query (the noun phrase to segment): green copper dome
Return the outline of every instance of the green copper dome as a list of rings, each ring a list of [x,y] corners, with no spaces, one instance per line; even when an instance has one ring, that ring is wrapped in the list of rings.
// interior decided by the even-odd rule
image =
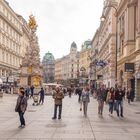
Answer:
[[[49,52],[48,53],[47,52],[43,58],[43,61],[54,61],[55,60],[53,54]]]

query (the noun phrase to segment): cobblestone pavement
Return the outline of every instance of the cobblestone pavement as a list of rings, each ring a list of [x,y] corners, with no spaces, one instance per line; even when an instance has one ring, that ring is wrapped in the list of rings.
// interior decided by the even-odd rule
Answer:
[[[88,107],[88,116],[86,119],[83,115],[83,112],[80,111],[80,106],[78,102],[78,97],[73,95],[70,99],[67,95],[64,99],[63,106],[62,120],[52,120],[53,112],[53,100],[51,96],[45,96],[45,104],[37,106],[32,106],[33,101],[30,98],[28,104],[28,109],[25,114],[26,122],[26,126],[23,130],[18,128],[19,122],[18,114],[14,111],[17,95],[10,95],[4,94],[4,98],[0,98],[0,140],[140,140],[140,102],[135,102],[131,105],[128,105],[125,101],[124,108],[124,118],[118,118],[115,111],[113,117],[108,116],[108,107],[106,104],[104,111],[103,118],[100,118],[97,114],[97,101],[91,97],[91,100]]]

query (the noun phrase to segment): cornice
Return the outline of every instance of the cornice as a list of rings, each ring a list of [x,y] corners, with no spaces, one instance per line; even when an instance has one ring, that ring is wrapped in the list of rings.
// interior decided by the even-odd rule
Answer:
[[[98,51],[99,55],[105,48],[105,47],[109,41],[112,37],[115,37],[115,34],[114,33],[110,33],[108,36],[108,37],[104,42],[99,52]]]

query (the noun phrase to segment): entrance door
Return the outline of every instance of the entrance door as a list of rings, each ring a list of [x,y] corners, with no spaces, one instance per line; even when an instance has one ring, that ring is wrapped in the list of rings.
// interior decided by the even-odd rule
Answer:
[[[131,79],[131,87],[134,91],[135,89],[135,79]]]

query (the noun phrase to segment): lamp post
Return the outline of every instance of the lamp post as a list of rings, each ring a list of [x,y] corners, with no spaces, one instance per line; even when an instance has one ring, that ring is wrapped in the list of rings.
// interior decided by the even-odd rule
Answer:
[[[114,5],[110,4],[112,5],[108,5],[104,7],[104,9],[109,8],[109,7],[115,9],[115,12],[116,16],[115,14],[116,20],[116,43],[115,56],[115,83],[116,81],[115,86],[117,86],[117,50],[118,42],[117,43],[118,39],[117,24],[117,19],[118,21],[117,13],[117,9]],[[104,21],[106,19],[105,15],[102,15],[101,17],[101,21]]]

